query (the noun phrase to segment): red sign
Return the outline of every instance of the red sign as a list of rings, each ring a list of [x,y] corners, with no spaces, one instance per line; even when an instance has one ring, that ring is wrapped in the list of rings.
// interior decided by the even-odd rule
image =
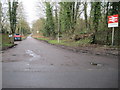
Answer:
[[[112,16],[108,16],[108,23],[118,23],[118,15],[114,15]]]
[[[118,14],[116,15],[108,16],[108,27],[118,27]]]

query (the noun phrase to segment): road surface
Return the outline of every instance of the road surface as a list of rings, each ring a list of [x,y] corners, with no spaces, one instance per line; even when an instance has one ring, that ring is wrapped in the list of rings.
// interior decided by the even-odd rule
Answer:
[[[17,46],[8,50],[4,51],[2,59],[3,61],[2,65],[3,69],[2,69],[3,74],[2,75],[3,80],[2,84],[3,88],[117,88],[118,86],[118,62],[117,57],[105,57],[96,55],[92,55],[85,53],[77,53],[63,49],[60,48],[37,40],[32,38],[31,36],[28,36],[26,40],[21,41]],[[97,65],[92,65],[91,62],[98,63]]]

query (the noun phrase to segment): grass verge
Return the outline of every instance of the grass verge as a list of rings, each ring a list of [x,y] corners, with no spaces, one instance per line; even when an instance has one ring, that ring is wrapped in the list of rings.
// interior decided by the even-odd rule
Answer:
[[[58,40],[52,40],[49,38],[42,38],[36,37],[38,38],[34,38],[36,39],[44,41],[46,41],[51,44],[60,45],[68,46],[72,47],[76,47],[83,46],[90,44],[91,40],[89,38],[81,39],[80,41],[66,40],[60,40],[58,43]]]
[[[4,44],[3,43],[2,47],[9,47],[15,44],[6,44],[8,43]]]
[[[9,39],[8,34],[0,34],[0,50],[2,50],[13,46],[15,44],[10,43],[10,37]]]

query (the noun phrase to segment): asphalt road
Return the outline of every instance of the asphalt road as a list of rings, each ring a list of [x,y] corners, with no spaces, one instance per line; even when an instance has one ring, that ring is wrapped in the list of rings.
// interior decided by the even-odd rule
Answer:
[[[2,84],[3,88],[117,88],[118,86],[118,62],[117,57],[105,57],[96,55],[92,55],[85,53],[77,53],[63,49],[60,48],[37,40],[29,36],[26,40],[21,41],[17,46],[8,50],[4,51],[2,58],[3,62],[2,63],[2,80],[3,78]],[[91,62],[98,63],[98,65],[91,65]]]

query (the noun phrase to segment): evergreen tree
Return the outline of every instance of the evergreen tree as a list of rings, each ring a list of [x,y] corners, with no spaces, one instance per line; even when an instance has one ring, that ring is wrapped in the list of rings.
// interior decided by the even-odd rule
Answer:
[[[16,15],[17,17],[17,12],[18,2],[13,1],[11,5],[11,2],[9,0],[9,15],[10,23],[10,27],[13,35],[15,33],[17,22],[17,18]]]
[[[63,33],[67,33],[65,32],[69,33],[68,32],[74,33],[75,27],[77,21],[77,17],[79,8],[79,4],[81,4],[79,2],[75,3],[76,2],[61,2],[60,5],[60,25]]]
[[[50,2],[46,2],[45,5],[46,3],[46,17],[45,26],[44,35],[47,36],[55,37],[55,30],[53,18],[52,9],[52,5],[51,7]]]
[[[120,6],[120,3],[118,2],[111,2],[111,6],[110,13],[112,15],[120,13],[119,11],[120,9],[119,10]]]
[[[2,3],[0,1],[0,33],[1,31],[1,24],[2,12]]]
[[[98,29],[99,21],[101,17],[101,2],[92,2],[91,5],[91,9],[93,16],[92,15],[93,23],[94,34],[93,37],[93,42],[91,43],[96,43],[96,38],[95,34],[97,33]]]

